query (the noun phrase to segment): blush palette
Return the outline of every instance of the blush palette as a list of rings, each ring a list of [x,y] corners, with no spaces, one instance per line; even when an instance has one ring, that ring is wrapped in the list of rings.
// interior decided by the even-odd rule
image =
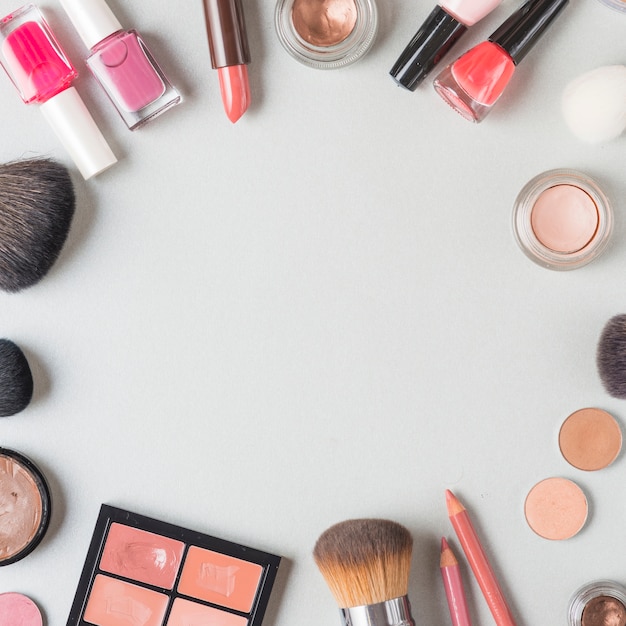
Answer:
[[[102,505],[68,621],[66,626],[260,626],[267,606],[280,561],[278,556],[106,505]]]

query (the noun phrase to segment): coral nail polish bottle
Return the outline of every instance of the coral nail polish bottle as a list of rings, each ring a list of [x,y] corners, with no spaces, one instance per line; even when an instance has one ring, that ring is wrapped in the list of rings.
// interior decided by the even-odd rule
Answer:
[[[0,62],[17,89],[26,104],[37,103],[42,113],[86,180],[114,164],[117,160],[78,93],[72,85],[78,74],[57,41],[39,9],[31,3],[0,19]]]
[[[134,30],[124,30],[121,25],[104,0],[59,0],[85,44],[90,50],[86,63],[117,109],[122,118],[130,129],[134,130],[179,103],[181,99],[179,92],[172,86],[151,54],[141,36]]]
[[[567,4],[569,0],[528,0],[516,11],[485,41],[479,44],[464,54],[441,72],[434,80],[434,87],[438,94],[455,110],[467,120],[478,122],[483,120],[506,88],[517,66]]]

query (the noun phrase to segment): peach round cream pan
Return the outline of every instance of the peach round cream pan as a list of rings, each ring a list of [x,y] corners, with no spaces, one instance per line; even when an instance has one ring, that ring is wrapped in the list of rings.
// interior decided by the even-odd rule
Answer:
[[[585,408],[574,412],[562,424],[559,434],[559,447],[564,458],[573,466],[581,470],[592,471],[602,469],[608,466],[616,459],[620,452],[622,444],[622,435],[620,427],[615,418],[606,411],[596,408]]]
[[[522,188],[515,201],[513,213],[513,228],[516,241],[525,254],[536,263],[549,269],[560,270],[576,269],[592,261],[606,248],[613,228],[613,212],[609,200],[596,182],[583,173],[566,169],[558,169],[545,172],[533,178]]]
[[[42,540],[48,528],[51,512],[51,500],[49,490],[44,476],[34,463],[18,452],[0,447],[0,566],[8,565],[20,560],[32,552]]]
[[[588,511],[588,506],[585,494],[577,484],[570,480],[559,477],[553,477],[542,480],[533,487],[527,496],[524,506],[525,517],[531,529],[537,534],[545,539],[562,540],[572,537],[580,531],[586,522]]]
[[[67,626],[186,626],[192,624],[211,624],[215,626],[260,626],[267,606],[280,561],[278,556],[129,512],[106,505],[102,505],[68,621]]]

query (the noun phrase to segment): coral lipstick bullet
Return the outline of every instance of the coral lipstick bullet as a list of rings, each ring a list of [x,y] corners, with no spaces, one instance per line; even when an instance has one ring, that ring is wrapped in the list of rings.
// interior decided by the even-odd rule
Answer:
[[[247,65],[251,61],[248,43],[242,4],[241,0],[203,0],[212,67],[218,71],[222,99],[227,116],[234,123],[238,121],[248,108],[250,103],[250,92]]]

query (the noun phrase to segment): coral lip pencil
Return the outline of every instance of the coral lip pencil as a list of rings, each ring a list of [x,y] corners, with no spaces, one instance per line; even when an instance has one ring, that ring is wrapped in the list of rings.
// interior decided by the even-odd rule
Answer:
[[[250,56],[242,4],[241,0],[203,0],[212,67],[218,71],[222,99],[225,111],[229,119],[234,123],[238,121],[250,106],[250,91],[247,65],[250,61]]]
[[[459,564],[455,555],[445,538],[442,538],[441,543],[440,568],[453,626],[472,626],[467,605]]]
[[[451,491],[446,490],[446,502],[449,518],[480,588],[491,611],[497,626],[516,626],[516,623],[484,550],[476,533],[466,509]]]

